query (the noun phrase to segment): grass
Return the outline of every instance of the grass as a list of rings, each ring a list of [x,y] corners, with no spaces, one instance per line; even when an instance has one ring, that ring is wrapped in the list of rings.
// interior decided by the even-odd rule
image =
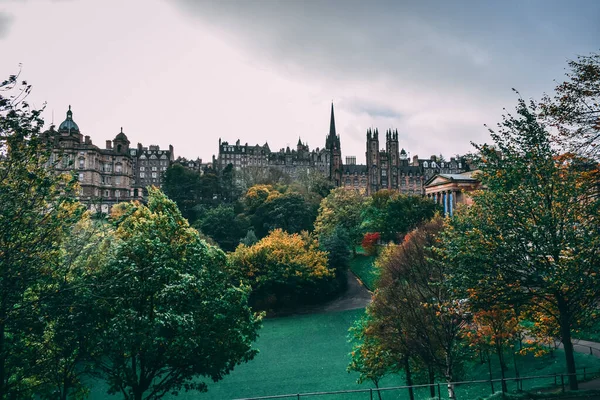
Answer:
[[[192,399],[221,400],[272,395],[309,392],[366,389],[373,387],[371,383],[356,384],[357,374],[345,372],[351,347],[347,340],[347,330],[365,311],[361,309],[334,313],[293,316],[266,320],[256,345],[260,352],[251,362],[236,367],[234,371],[218,383],[209,383],[209,391],[204,394],[182,392],[178,397],[166,395],[166,399]],[[521,376],[544,375],[564,372],[564,354],[558,350],[553,358],[549,355],[537,359],[532,355],[520,356],[516,359]],[[492,394],[488,383],[457,386],[457,397],[461,400],[481,399]],[[464,380],[484,380],[489,378],[487,364],[473,362],[466,368]],[[584,354],[577,354],[576,360],[578,368],[586,367],[595,372],[600,371],[600,359]],[[365,400],[369,398],[367,393],[313,397],[324,400]],[[547,387],[553,385],[554,377],[524,382],[522,387],[527,390],[537,387]],[[97,382],[89,398],[93,400],[122,398],[121,396],[107,397],[105,387]],[[405,385],[403,376],[393,375],[381,381],[381,387],[400,386]],[[408,399],[406,389],[381,393],[383,400]],[[416,398],[420,400],[430,397],[428,388],[415,390]],[[492,357],[493,376],[496,380],[500,375],[497,361]],[[511,358],[506,358],[510,368],[506,373],[507,378],[515,376]],[[510,391],[515,390],[515,383],[511,381],[507,385]],[[441,384],[442,398],[447,398],[447,392]],[[500,390],[500,383],[495,383],[495,389]],[[560,376],[557,381],[560,385]]]
[[[358,253],[354,258],[350,260],[350,268],[354,274],[358,276],[359,278],[368,289],[372,291],[376,288],[376,282],[378,278],[378,272],[373,264],[376,258],[375,256],[368,256],[364,254]]]
[[[589,327],[573,333],[573,337],[578,339],[592,341],[596,342],[600,342],[600,318]]]

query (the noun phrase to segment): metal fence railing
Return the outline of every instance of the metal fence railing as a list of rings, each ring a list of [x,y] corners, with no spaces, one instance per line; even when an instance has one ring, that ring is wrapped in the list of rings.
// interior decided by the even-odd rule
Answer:
[[[409,390],[412,389],[415,399],[428,399],[445,400],[449,399],[450,388],[459,400],[480,398],[489,396],[506,388],[507,392],[558,391],[565,392],[568,388],[568,379],[573,374],[562,373],[555,374],[515,377],[500,379],[474,380],[447,383],[443,382],[419,385],[332,391],[312,392],[256,397],[237,399],[236,400],[308,399],[323,400],[374,400],[409,399]],[[600,376],[600,370],[591,371],[587,368],[583,368],[575,374],[578,381]]]

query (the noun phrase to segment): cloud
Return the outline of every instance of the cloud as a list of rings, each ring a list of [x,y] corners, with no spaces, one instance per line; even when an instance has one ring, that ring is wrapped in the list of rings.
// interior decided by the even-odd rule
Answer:
[[[14,21],[14,17],[12,15],[5,12],[0,11],[0,40],[6,38],[9,34],[10,28]]]

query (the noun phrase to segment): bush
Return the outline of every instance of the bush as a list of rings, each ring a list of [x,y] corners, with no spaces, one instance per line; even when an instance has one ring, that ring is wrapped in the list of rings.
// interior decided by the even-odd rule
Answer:
[[[366,233],[363,238],[362,243],[361,243],[366,255],[371,256],[376,255],[377,251],[377,247],[376,246],[380,238],[380,234],[377,232],[373,232],[375,233]]]

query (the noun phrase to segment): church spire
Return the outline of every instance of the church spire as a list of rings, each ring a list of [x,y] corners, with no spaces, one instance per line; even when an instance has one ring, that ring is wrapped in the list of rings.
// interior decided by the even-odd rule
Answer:
[[[329,135],[333,137],[337,136],[336,135],[335,123],[334,114],[334,110],[333,103],[332,101],[331,107],[331,111],[330,130]]]

